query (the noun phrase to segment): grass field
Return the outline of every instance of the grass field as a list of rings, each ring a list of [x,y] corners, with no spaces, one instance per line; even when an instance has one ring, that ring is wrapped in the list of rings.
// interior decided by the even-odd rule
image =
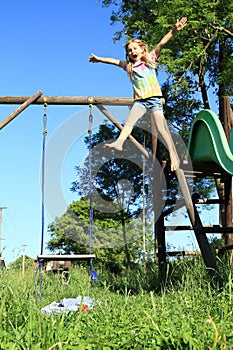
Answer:
[[[28,270],[23,277],[16,271],[2,271],[0,277],[0,296],[1,300],[0,325],[0,348],[4,350],[20,349],[27,350],[75,349],[80,350],[141,349],[193,349],[197,350],[224,349],[233,349],[232,304],[232,279],[230,266],[224,267],[224,288],[213,287],[207,277],[206,272],[201,260],[197,259],[195,263],[191,263],[184,261],[176,262],[169,274],[169,279],[165,288],[161,290],[158,285],[157,291],[145,291],[141,286],[142,281],[135,281],[143,278],[138,275],[129,273],[122,276],[108,277],[106,273],[99,271],[99,281],[91,287],[86,268],[79,267],[72,270],[69,285],[62,284],[60,276],[43,274],[42,281],[42,294],[40,299],[39,294],[40,283],[39,276]],[[79,295],[88,296],[99,303],[92,310],[53,314],[42,313],[41,309],[54,301],[58,302],[64,298],[75,298]]]

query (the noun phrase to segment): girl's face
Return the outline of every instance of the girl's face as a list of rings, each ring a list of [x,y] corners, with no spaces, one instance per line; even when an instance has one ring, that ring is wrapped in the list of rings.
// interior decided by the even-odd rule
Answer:
[[[127,56],[129,57],[130,61],[136,62],[140,60],[144,54],[145,52],[144,48],[140,46],[137,42],[131,42],[127,45],[126,50]]]

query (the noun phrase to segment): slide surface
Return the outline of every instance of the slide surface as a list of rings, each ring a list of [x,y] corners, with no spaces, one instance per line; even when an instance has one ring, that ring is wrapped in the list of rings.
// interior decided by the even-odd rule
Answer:
[[[188,148],[191,160],[192,160],[193,164],[200,163],[207,167],[208,167],[208,163],[214,163],[221,167],[225,171],[231,175],[233,175],[233,156],[232,152],[233,148],[233,137],[231,132],[230,145],[228,144],[224,130],[220,121],[216,114],[210,110],[204,110],[199,112],[193,122],[189,138]]]

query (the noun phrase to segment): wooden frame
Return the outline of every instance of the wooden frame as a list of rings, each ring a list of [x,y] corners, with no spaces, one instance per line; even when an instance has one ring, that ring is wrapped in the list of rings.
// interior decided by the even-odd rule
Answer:
[[[0,104],[22,104],[22,106],[14,112],[7,118],[0,123],[0,128],[2,128],[6,125],[30,104],[68,105],[96,105],[99,110],[120,130],[121,126],[102,105],[130,106],[133,102],[133,98],[127,98],[96,97],[66,96],[41,96],[43,92],[39,91],[36,94],[30,97],[26,96],[0,96]],[[209,243],[206,237],[206,231],[203,226],[196,208],[191,196],[187,183],[185,171],[181,168],[176,170],[176,176],[180,186],[189,218],[197,239],[204,261],[208,270],[213,275],[218,274],[218,271],[215,259]],[[226,198],[224,207],[225,211],[224,225],[228,235],[227,243],[230,245],[233,240],[233,236],[231,232],[232,220],[232,200],[231,177],[228,177],[228,179],[224,181],[225,189],[225,198]],[[161,216],[161,221],[157,228],[157,235],[160,239],[162,254],[159,254],[159,265],[166,265],[165,229],[164,222],[164,217]],[[37,259],[43,259],[44,261],[55,260],[82,260],[91,259],[95,257],[94,255],[38,255]],[[223,99],[222,106],[222,112],[220,117],[226,126],[227,122],[232,127],[232,111],[230,110],[229,99]],[[148,159],[148,151],[143,147],[131,136],[129,138]],[[156,156],[156,148],[152,151]],[[188,175],[193,176],[193,173]],[[230,118],[231,123],[228,122]]]

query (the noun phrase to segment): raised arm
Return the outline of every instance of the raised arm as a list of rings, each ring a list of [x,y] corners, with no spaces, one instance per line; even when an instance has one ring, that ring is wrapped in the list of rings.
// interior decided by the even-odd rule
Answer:
[[[159,57],[162,49],[173,36],[179,31],[184,28],[185,24],[186,26],[187,19],[188,18],[184,17],[182,19],[177,21],[173,28],[165,35],[157,45],[155,49],[153,50],[155,53],[157,57]]]
[[[114,65],[121,67],[123,67],[124,62],[119,60],[120,59],[110,58],[101,57],[94,55],[96,54],[91,54],[91,55],[88,60],[90,61],[88,62],[96,63],[100,62],[102,63]]]

